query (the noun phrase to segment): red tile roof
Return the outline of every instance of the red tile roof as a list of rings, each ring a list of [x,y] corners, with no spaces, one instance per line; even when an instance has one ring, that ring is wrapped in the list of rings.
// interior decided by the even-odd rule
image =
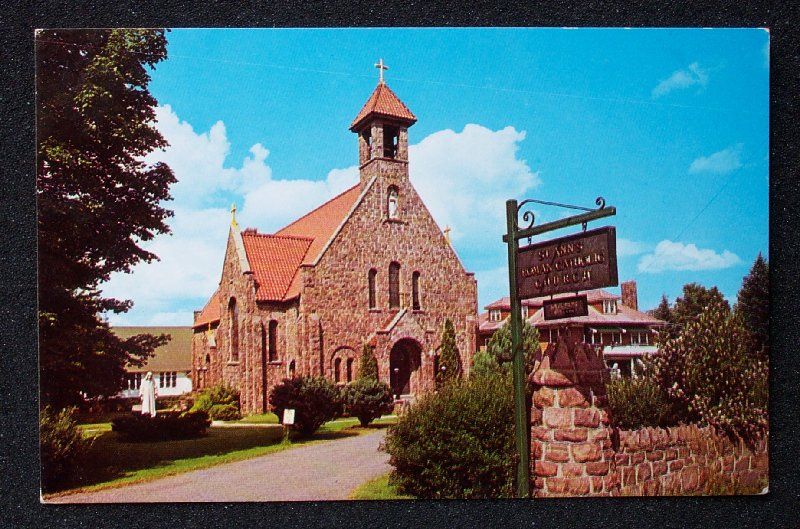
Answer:
[[[199,316],[192,327],[197,328],[219,321],[220,317],[219,306],[220,306],[219,297],[219,292],[217,289],[203,308]]]
[[[374,115],[396,119],[405,122],[410,125],[417,121],[416,117],[385,83],[379,83],[350,126],[350,130],[355,132],[359,127],[369,116]]]
[[[290,224],[279,230],[274,235],[258,233],[255,229],[246,229],[241,234],[246,255],[257,286],[256,299],[260,301],[287,301],[300,295],[300,266],[304,264],[313,264],[352,208],[361,193],[361,184],[356,184]],[[217,291],[202,310],[194,328],[219,321],[219,301]]]
[[[592,304],[607,299],[619,299],[620,296],[612,294],[602,289],[580,292],[587,295],[587,300],[589,304],[587,316],[574,317],[555,320],[544,320],[543,301],[550,297],[540,297],[523,300],[522,304],[534,308],[535,312],[529,310],[528,322],[537,327],[546,327],[550,325],[561,325],[569,323],[578,323],[591,326],[610,327],[632,325],[660,325],[664,322],[646,313],[635,310],[619,303],[616,314],[606,314],[595,309]],[[496,330],[504,324],[507,318],[500,321],[489,321],[487,311],[479,315],[479,330],[484,333]],[[504,297],[486,306],[487,310],[500,309],[510,311],[510,302],[508,297]],[[554,295],[555,299],[575,295],[567,293]]]
[[[283,300],[293,281],[313,241],[311,237],[304,237],[260,234],[254,230],[245,230],[242,234],[242,239],[247,257],[256,283],[256,299],[260,301],[278,301]]]
[[[595,290],[583,291],[578,293],[587,295],[587,303],[596,303],[605,299],[620,299],[620,296],[608,292],[602,289],[593,289]],[[484,308],[488,310],[495,309],[510,310],[510,301],[509,297],[503,297],[493,302]],[[544,301],[550,299],[550,296],[544,296],[526,299],[521,302],[523,306],[536,307],[542,307]],[[557,299],[563,297],[570,297],[576,295],[573,293],[555,294],[552,298]]]
[[[292,223],[277,231],[275,235],[302,237],[314,239],[303,261],[304,264],[312,264],[317,258],[333,234],[349,212],[360,195],[361,191],[360,183],[336,196]]]

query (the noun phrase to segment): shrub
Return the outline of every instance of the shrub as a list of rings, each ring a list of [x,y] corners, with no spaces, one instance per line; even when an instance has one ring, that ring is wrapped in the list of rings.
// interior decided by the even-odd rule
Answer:
[[[239,393],[236,389],[223,383],[203,389],[197,396],[194,401],[191,411],[203,411],[210,414],[213,406],[218,405],[231,405],[239,412],[240,408]]]
[[[421,498],[492,498],[512,496],[515,464],[513,384],[508,374],[490,374],[450,383],[436,393],[425,396],[390,428],[385,441],[385,449],[390,455],[390,463],[395,467],[390,480],[400,491]]]
[[[91,445],[91,441],[84,439],[76,421],[74,417],[74,407],[55,412],[51,407],[45,407],[40,414],[40,444],[42,489],[48,491],[67,481],[74,473],[80,460],[85,456]]]
[[[341,403],[339,390],[325,377],[299,377],[292,379],[286,379],[280,384],[274,387],[270,393],[269,401],[282,423],[284,409],[295,409],[295,423],[292,427],[302,436],[310,436],[323,424],[337,417],[341,411]]]
[[[653,378],[667,393],[669,398],[686,422],[700,420],[731,435],[742,437],[745,441],[753,442],[767,430],[767,364],[753,354],[750,337],[737,316],[732,315],[726,304],[713,302],[704,308],[697,319],[687,322],[675,338],[666,339],[653,359]]]
[[[207,413],[199,410],[180,413],[176,412],[166,412],[160,413],[153,417],[136,413],[115,419],[112,423],[112,431],[117,432],[125,441],[160,441],[195,438],[203,435],[211,422]]]
[[[487,345],[487,352],[494,357],[501,366],[505,367],[504,363],[512,363],[510,319],[509,317],[506,322],[498,329],[494,332]],[[539,349],[539,340],[538,331],[528,321],[523,319],[522,330],[522,347],[525,354],[525,368],[526,374],[530,374],[533,369],[535,356]]]
[[[609,416],[613,425],[622,428],[636,428],[652,426],[669,426],[674,424],[670,411],[670,407],[663,390],[652,380],[645,378],[622,378],[612,381],[606,385]]]
[[[362,426],[366,426],[374,420],[379,418],[384,414],[389,414],[393,409],[394,401],[390,387],[385,383],[370,379],[359,379],[353,383],[343,388],[343,401],[345,413],[358,418]]]
[[[208,413],[210,418],[213,420],[228,421],[233,421],[241,419],[241,414],[238,408],[232,404],[213,404]]]
[[[490,353],[486,350],[480,350],[473,357],[473,364],[470,373],[471,376],[483,376],[497,374],[508,371],[508,364],[500,365],[495,356]]]

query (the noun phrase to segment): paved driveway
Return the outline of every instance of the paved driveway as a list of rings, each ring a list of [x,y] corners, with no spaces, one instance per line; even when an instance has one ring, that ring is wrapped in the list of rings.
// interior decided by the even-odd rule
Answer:
[[[54,498],[48,502],[61,503],[189,502],[286,501],[345,500],[353,489],[365,482],[390,471],[388,454],[378,451],[378,447],[385,434],[385,429],[374,433],[290,449],[260,457],[199,470],[144,483],[87,493],[82,493]]]

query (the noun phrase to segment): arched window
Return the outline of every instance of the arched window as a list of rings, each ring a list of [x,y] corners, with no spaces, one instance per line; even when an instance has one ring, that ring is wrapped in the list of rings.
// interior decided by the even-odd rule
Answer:
[[[370,309],[375,308],[376,306],[376,283],[377,269],[371,269],[368,273],[368,304]]]
[[[296,361],[292,360],[289,365],[288,371],[289,373],[289,378],[291,378],[293,379],[295,375],[295,370],[296,370],[295,366],[295,362]]]
[[[400,271],[400,265],[396,262],[392,262],[389,267],[389,304],[390,308],[399,308],[400,306],[399,279]]]
[[[420,274],[418,271],[414,271],[412,275],[412,310],[420,310],[420,303],[419,286]]]
[[[337,357],[334,361],[334,379],[335,383],[340,383],[341,359]]]
[[[237,303],[235,298],[231,298],[229,304],[228,310],[229,324],[230,350],[230,361],[237,362],[239,358],[239,316]]]
[[[347,382],[351,382],[353,378],[352,379],[353,371],[352,373],[353,362],[353,358],[348,358],[346,364],[346,378]]]
[[[266,328],[263,323],[260,326],[261,350],[261,358],[263,363],[268,357],[268,352],[267,345],[268,341]]]
[[[268,357],[270,362],[277,361],[278,357],[277,346],[277,332],[278,322],[275,320],[271,320],[269,323],[269,332],[268,353]]]
[[[388,218],[392,219],[396,219],[398,215],[399,195],[397,187],[393,186],[388,187],[387,206],[387,214]]]

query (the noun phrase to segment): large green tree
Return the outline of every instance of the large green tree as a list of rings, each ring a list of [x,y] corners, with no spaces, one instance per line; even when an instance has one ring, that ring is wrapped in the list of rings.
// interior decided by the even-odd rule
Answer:
[[[43,402],[61,406],[78,401],[80,391],[90,396],[115,393],[122,385],[125,363],[141,364],[152,350],[166,340],[165,336],[138,335],[122,341],[111,332],[102,314],[127,312],[132,302],[102,296],[101,285],[115,272],[129,272],[134,264],[158,259],[140,244],[170,230],[165,221],[172,213],[161,205],[170,198],[169,187],[176,180],[170,168],[162,163],[148,164],[143,157],[168,145],[154,125],[156,101],[148,90],[150,68],[167,56],[164,30],[119,29],[115,30],[43,30],[36,33],[38,254],[39,260],[39,305],[41,390]]]
[[[768,262],[759,253],[748,275],[744,277],[742,286],[739,292],[734,310],[735,314],[740,317],[746,329],[752,337],[753,349],[766,357],[769,349],[769,269]]]
[[[716,286],[709,288],[703,286],[697,283],[688,283],[683,286],[682,296],[677,298],[671,311],[671,324],[668,328],[670,337],[676,337],[680,330],[690,322],[696,320],[705,309],[712,305],[719,305],[719,309],[730,313],[730,305]]]

